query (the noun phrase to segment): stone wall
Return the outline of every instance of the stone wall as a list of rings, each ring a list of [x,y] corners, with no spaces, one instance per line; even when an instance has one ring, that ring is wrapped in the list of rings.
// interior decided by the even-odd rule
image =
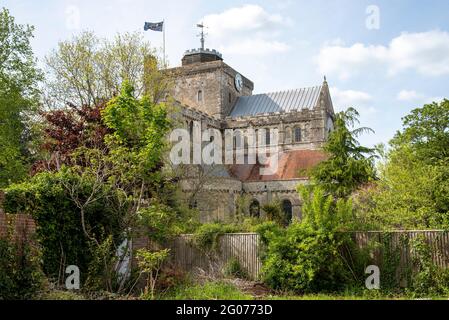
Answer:
[[[213,61],[211,62],[197,63],[167,70],[173,75],[175,83],[174,88],[172,93],[174,98],[183,104],[206,113],[216,118],[221,119],[228,115],[236,101],[238,96],[247,95],[251,95],[254,85],[249,79],[243,77],[243,88],[242,92],[238,92],[235,88],[234,83],[234,78],[237,72],[222,61]],[[199,99],[199,92],[201,92],[201,99]]]

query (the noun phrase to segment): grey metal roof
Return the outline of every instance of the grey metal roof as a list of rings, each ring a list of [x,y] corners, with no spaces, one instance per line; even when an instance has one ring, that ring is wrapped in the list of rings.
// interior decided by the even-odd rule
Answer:
[[[302,88],[294,90],[246,96],[239,97],[230,115],[232,117],[254,116],[255,115],[269,113],[299,111],[302,109],[311,109],[316,106],[319,98],[322,86],[315,86],[317,87]]]

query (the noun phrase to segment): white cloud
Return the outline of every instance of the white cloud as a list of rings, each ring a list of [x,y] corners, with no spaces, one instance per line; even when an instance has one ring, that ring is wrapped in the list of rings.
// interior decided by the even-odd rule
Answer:
[[[342,110],[350,107],[367,106],[372,101],[373,97],[369,94],[365,92],[361,91],[351,90],[341,90],[335,87],[331,87],[330,90],[332,101],[334,105],[337,109]]]
[[[378,45],[366,45],[362,43],[356,43],[351,46],[345,46],[339,43],[331,44],[325,44],[321,49],[317,59],[319,70],[322,74],[333,74],[338,75],[341,79],[345,79],[376,67],[382,67],[388,75],[393,76],[401,72],[409,70],[413,70],[425,76],[437,76],[449,74],[449,33],[438,30],[418,33],[403,33],[399,36],[391,40],[388,46]]]
[[[402,90],[398,93],[397,98],[397,100],[402,101],[411,101],[422,100],[424,97],[424,95],[413,90]]]
[[[397,95],[397,100],[407,102],[412,102],[421,104],[425,104],[435,102],[440,102],[445,98],[441,97],[435,97],[424,95],[426,94],[419,93],[413,90],[401,90]]]
[[[350,90],[341,90],[336,87],[331,87],[330,91],[334,107],[337,112],[343,110],[345,110],[350,107],[353,107],[358,110],[361,115],[370,115],[375,113],[376,109],[373,107],[371,105],[373,99],[371,95],[367,93],[362,91]]]
[[[291,24],[290,20],[277,13],[269,13],[263,8],[257,5],[246,5],[229,9],[217,14],[211,14],[207,15],[200,20],[207,27],[208,39],[212,44],[216,44],[223,53],[260,55],[287,51],[291,47],[278,39],[282,28]]]

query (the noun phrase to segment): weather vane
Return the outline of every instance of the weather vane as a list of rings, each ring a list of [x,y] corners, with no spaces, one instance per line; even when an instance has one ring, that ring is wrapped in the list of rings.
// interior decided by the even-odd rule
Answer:
[[[203,21],[202,23],[197,24],[197,27],[201,29],[200,35],[199,33],[198,36],[202,37],[200,38],[201,44],[201,49],[204,50],[205,48],[204,44],[205,42],[205,35],[208,35],[204,33],[204,28],[207,28],[204,25]]]

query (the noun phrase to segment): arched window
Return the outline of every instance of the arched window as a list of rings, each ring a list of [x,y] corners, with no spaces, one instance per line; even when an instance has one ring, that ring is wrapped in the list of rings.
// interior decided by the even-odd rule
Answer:
[[[287,223],[290,223],[292,220],[292,204],[290,200],[284,200],[282,203],[282,209],[285,216],[285,219]]]
[[[193,121],[190,121],[188,125],[189,129],[189,133],[191,141],[193,138]]]
[[[202,90],[199,90],[197,94],[197,98],[198,102],[201,102],[203,99],[203,94]]]
[[[236,149],[240,149],[243,148],[243,144],[244,138],[242,131],[240,129],[236,129],[233,134],[233,138],[234,142],[233,142]]]
[[[301,142],[302,138],[302,135],[301,128],[297,128],[299,127],[295,128],[294,136],[295,140],[295,142]]]
[[[271,142],[270,129],[266,129],[265,132],[265,142],[267,146],[271,144]]]
[[[257,200],[253,200],[250,205],[249,210],[250,216],[253,217],[257,218],[260,217],[260,205],[258,201]]]

